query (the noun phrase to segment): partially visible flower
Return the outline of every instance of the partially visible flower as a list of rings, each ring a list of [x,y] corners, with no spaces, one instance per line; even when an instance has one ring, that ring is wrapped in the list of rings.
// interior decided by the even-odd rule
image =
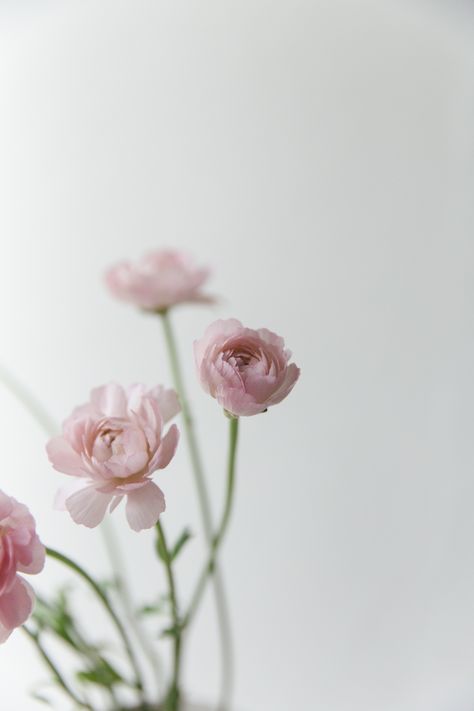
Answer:
[[[246,328],[237,319],[217,320],[208,327],[203,337],[194,343],[195,357],[199,377],[204,390],[214,397],[227,412],[237,417],[253,415],[263,412],[269,407],[278,403],[288,395],[294,386],[300,374],[299,368],[293,363],[288,363],[291,354],[284,346],[284,340],[267,329],[254,330]]]
[[[105,280],[112,294],[118,298],[132,303],[144,309],[156,311],[165,310],[172,306],[187,302],[212,302],[213,298],[201,292],[201,288],[209,276],[209,270],[204,268],[198,268],[187,254],[171,250],[160,250],[145,255],[138,263],[122,262],[110,268],[105,275]]]
[[[45,558],[45,549],[36,533],[35,522],[27,507],[0,491],[0,643],[5,641],[14,629],[22,625],[29,617],[33,608],[35,597],[31,587],[18,573],[37,574],[43,569]]]
[[[149,390],[143,385],[137,384],[125,389],[114,382],[92,390],[90,402],[75,409],[63,425],[63,434],[50,440],[47,445],[48,456],[55,469],[78,479],[72,491],[60,493],[58,504],[67,509],[75,522],[90,527],[95,527],[103,520],[108,506],[112,512],[123,497],[127,497],[126,513],[129,524],[136,531],[152,527],[165,509],[164,494],[150,478],[154,472],[167,466],[173,457],[178,443],[179,433],[176,425],[172,425],[164,435],[163,427],[180,409],[175,391],[159,386]]]

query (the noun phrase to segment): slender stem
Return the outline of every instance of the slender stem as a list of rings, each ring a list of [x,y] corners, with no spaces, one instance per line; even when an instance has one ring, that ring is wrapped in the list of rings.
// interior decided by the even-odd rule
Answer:
[[[233,497],[235,485],[235,474],[236,454],[238,439],[238,433],[239,419],[234,417],[230,417],[229,438],[229,445],[227,469],[227,485],[225,503],[219,527],[213,539],[210,553],[199,579],[188,610],[183,620],[183,626],[187,626],[190,622],[194,615],[198,606],[205,588],[207,580],[215,568],[218,551],[227,529],[232,508]]]
[[[171,558],[164,530],[159,520],[157,521],[156,528],[158,537],[161,545],[162,557],[165,569],[168,585],[169,596],[171,604],[173,627],[174,653],[173,660],[173,675],[170,689],[165,704],[165,711],[178,711],[180,698],[179,688],[180,674],[181,650],[181,636],[182,632],[176,590],[176,588]]]
[[[30,630],[27,626],[21,627],[36,647],[40,655],[45,663],[52,672],[54,677],[63,690],[72,700],[77,706],[93,711],[93,707],[81,699],[70,686],[54,662],[46,651],[41,642],[38,634]]]
[[[111,563],[121,602],[131,628],[135,635],[136,639],[145,655],[149,660],[157,681],[159,690],[163,682],[163,678],[161,665],[157,655],[148,637],[139,621],[135,612],[132,598],[129,587],[126,582],[125,563],[121,554],[120,548],[116,545],[116,540],[111,521],[105,518],[101,525],[106,546]]]
[[[143,683],[141,679],[141,675],[134,652],[126,631],[120,619],[117,615],[111,604],[107,595],[94,579],[79,565],[63,554],[47,546],[46,551],[49,557],[55,559],[71,569],[81,577],[86,582],[99,598],[115,626],[122,640],[130,662],[135,674],[135,687],[139,692],[144,701],[143,687]]]
[[[37,422],[40,426],[48,435],[52,436],[56,434],[59,429],[53,419],[44,407],[40,401],[36,399],[26,387],[2,365],[0,365],[0,380],[11,393],[25,408]]]
[[[209,498],[208,494],[200,455],[194,428],[190,407],[186,396],[184,382],[175,339],[174,334],[168,312],[165,311],[161,314],[166,344],[168,351],[174,384],[180,400],[186,435],[196,483],[197,491],[203,519],[203,526],[209,539],[212,537],[212,518]]]
[[[213,544],[213,526],[210,503],[199,449],[195,432],[191,411],[186,394],[175,338],[168,312],[163,310],[160,314],[175,387],[179,396],[183,417],[184,428],[189,451],[199,503],[203,527],[210,552]],[[227,599],[224,583],[220,569],[215,565],[213,571],[213,586],[220,639],[222,676],[218,707],[219,711],[225,711],[228,706],[232,693],[233,681],[233,663],[232,638]]]

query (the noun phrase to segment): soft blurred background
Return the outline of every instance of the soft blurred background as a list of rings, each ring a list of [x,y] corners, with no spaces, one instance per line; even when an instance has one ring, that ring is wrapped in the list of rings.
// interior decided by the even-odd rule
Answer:
[[[113,300],[104,289],[101,273],[111,263],[163,245],[185,249],[215,272],[209,290],[223,297],[218,307],[185,307],[174,313],[217,511],[222,494],[226,426],[217,406],[195,384],[191,343],[215,317],[237,316],[250,326],[266,326],[284,335],[302,370],[302,379],[288,400],[265,415],[243,421],[236,508],[224,552],[224,568],[231,600],[237,655],[235,711],[471,711],[474,707],[474,489],[473,454],[474,2],[404,0],[64,0],[0,0],[0,360],[37,395],[59,421],[100,382],[171,382],[157,321]],[[66,515],[50,509],[60,478],[46,463],[43,432],[5,389],[0,387],[1,487],[33,508],[44,541],[68,551],[97,574],[107,565],[100,533],[75,526]],[[184,445],[174,463],[156,478],[167,495],[166,525],[175,536],[189,520],[196,535],[179,561],[181,595],[187,597],[204,552]],[[1,711],[41,709],[28,693],[46,674],[19,631],[0,650]],[[186,685],[193,699],[212,702],[216,697],[219,660],[212,600],[208,595],[186,658]],[[128,575],[138,601],[149,601],[162,586],[161,574],[153,568],[152,535],[130,533],[119,510],[112,520],[128,557]],[[53,561],[35,584],[45,593],[64,577]],[[101,631],[101,614],[85,593],[88,622]]]

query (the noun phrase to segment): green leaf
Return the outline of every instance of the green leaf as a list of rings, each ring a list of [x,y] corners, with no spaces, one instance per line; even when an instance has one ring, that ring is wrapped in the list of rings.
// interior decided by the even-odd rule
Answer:
[[[191,531],[189,529],[185,528],[180,536],[174,545],[170,553],[170,560],[173,561],[179,554],[187,542],[191,539],[192,535]]]
[[[99,586],[103,593],[107,594],[110,590],[114,591],[120,589],[120,581],[115,577],[111,579],[105,579],[99,582]]]
[[[167,611],[169,603],[169,594],[166,593],[159,596],[156,602],[152,602],[144,605],[137,610],[136,614],[142,616],[147,616],[155,614],[162,614]]]
[[[31,697],[37,701],[38,701],[47,705],[51,706],[53,705],[51,700],[39,692],[30,692]]]
[[[93,684],[109,688],[124,681],[120,674],[104,659],[100,659],[94,666],[89,669],[77,672],[77,678],[84,683]]]
[[[176,637],[181,633],[182,629],[183,628],[179,625],[177,626],[171,626],[162,630],[160,634],[161,639],[162,638],[167,637],[171,637],[175,638]]]

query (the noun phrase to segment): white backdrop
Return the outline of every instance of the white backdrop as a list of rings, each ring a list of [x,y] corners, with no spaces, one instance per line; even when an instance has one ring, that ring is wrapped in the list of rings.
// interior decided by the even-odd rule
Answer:
[[[61,419],[101,382],[170,382],[157,322],[111,299],[102,285],[101,274],[110,263],[161,246],[183,247],[215,270],[210,289],[224,298],[216,308],[183,308],[174,314],[210,473],[215,509],[221,504],[226,422],[194,381],[190,343],[214,317],[237,316],[250,326],[267,326],[284,335],[303,372],[290,398],[267,414],[243,421],[236,510],[225,546],[225,571],[231,598],[238,658],[236,700],[237,711],[472,711],[474,704],[473,329],[474,11],[471,3],[268,0],[172,0],[0,1],[0,357]],[[44,455],[44,436],[3,388],[0,403],[2,460],[0,487],[31,505],[45,542],[65,548],[97,573],[105,561],[98,533],[74,526],[65,514],[51,512],[51,501],[61,477],[51,470]],[[34,711],[28,689],[45,675],[25,639],[18,632],[0,650],[1,711]],[[195,699],[214,699],[218,661],[212,606],[207,599],[186,660],[186,684]],[[166,525],[176,534],[189,519],[199,532],[184,446],[171,467],[157,477],[167,496]],[[130,557],[129,572],[137,597],[152,598],[162,579],[151,570],[151,535],[130,533],[118,511],[113,522]],[[190,588],[203,552],[198,534],[180,562],[182,595]],[[43,592],[61,575],[52,562],[36,584]],[[99,625],[100,615],[90,604],[91,624]]]

